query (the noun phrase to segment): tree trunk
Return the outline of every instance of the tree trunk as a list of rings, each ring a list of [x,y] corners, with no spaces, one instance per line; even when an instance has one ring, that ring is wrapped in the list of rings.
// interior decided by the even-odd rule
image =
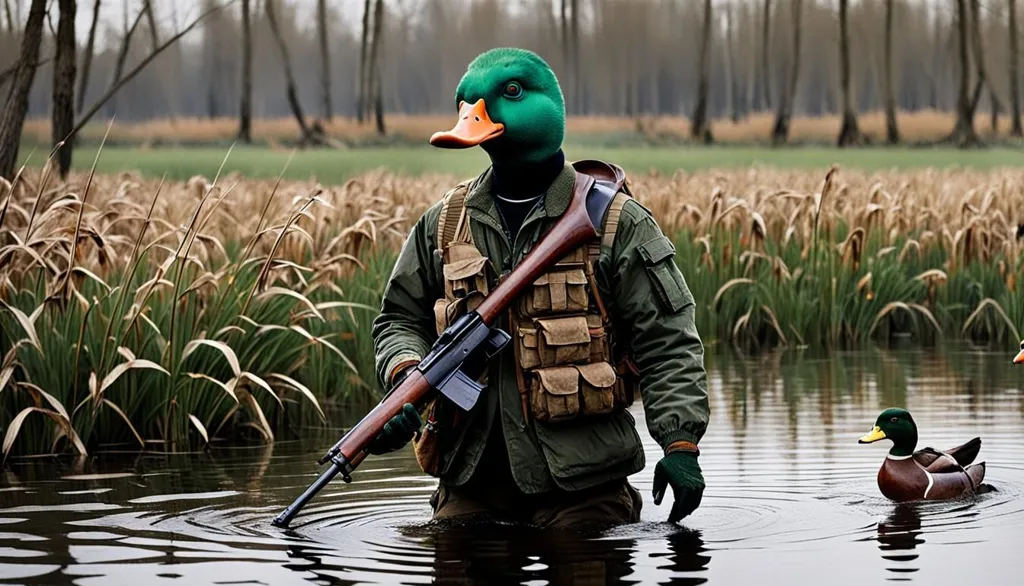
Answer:
[[[154,52],[159,46],[159,41],[158,28],[155,21],[155,17],[152,6],[151,0],[145,0],[144,9],[147,19],[147,25],[149,29],[151,44],[151,48]]]
[[[770,27],[772,6],[772,0],[764,0],[763,18],[762,22],[761,55],[761,97],[759,106],[763,106],[764,109],[769,110],[772,108],[772,98],[770,88]]]
[[[974,108],[969,86],[970,66],[968,43],[968,15],[967,0],[957,0],[957,20],[958,58],[960,70],[956,111],[956,123],[949,140],[962,148],[977,145],[979,141],[974,129],[973,121],[974,117]]]
[[[793,40],[790,77],[779,102],[772,134],[772,144],[777,145],[782,144],[788,141],[793,105],[799,77],[801,49],[802,23],[802,0],[791,0],[791,16],[793,24]]]
[[[898,144],[900,140],[896,116],[896,103],[892,69],[893,53],[893,46],[894,0],[886,0],[884,31],[884,43],[883,86],[887,144],[894,145]]]
[[[71,167],[73,143],[70,139],[75,124],[74,113],[76,62],[75,22],[76,8],[76,0],[59,0],[59,18],[56,39],[55,62],[53,69],[52,108],[51,134],[53,146],[64,143],[56,154],[60,176],[65,179]]]
[[[109,87],[111,88],[117,85],[120,81],[126,64],[127,58],[130,48],[131,39],[140,22],[145,12],[145,7],[142,8],[129,28],[125,28],[123,32],[124,36],[122,42],[118,55],[116,59],[113,73]],[[108,102],[107,113],[108,117],[113,117],[117,109],[116,97]]]
[[[578,0],[571,0],[571,11],[572,61],[572,101],[574,105],[574,113],[579,114],[584,114],[583,106],[584,100],[582,85],[579,30],[579,7]]]
[[[76,110],[81,111],[84,106],[84,102],[87,90],[89,76],[94,52],[96,33],[101,2],[101,0],[95,0],[91,22],[84,54],[81,72],[78,79],[78,91],[76,105]]]
[[[252,144],[252,40],[251,33],[250,0],[241,0],[242,18],[241,24],[242,32],[242,57],[238,139],[248,144]]]
[[[856,112],[854,107],[851,90],[851,64],[848,11],[848,0],[839,0],[839,21],[840,33],[839,46],[840,68],[840,83],[842,106],[842,119],[840,131],[837,140],[837,146],[842,147],[858,144],[862,141],[858,125]]]
[[[361,125],[365,120],[368,107],[367,98],[369,91],[369,80],[370,76],[368,58],[368,44],[370,32],[370,28],[371,0],[365,0],[362,24],[360,54],[359,68],[358,72],[359,76],[357,94],[357,120]]]
[[[379,135],[384,136],[386,132],[384,119],[381,72],[381,55],[382,51],[381,40],[383,29],[384,12],[383,7],[383,0],[376,0],[374,15],[373,36],[371,50],[371,73],[373,82],[372,87],[374,98],[374,105],[376,128]]]
[[[710,54],[712,30],[712,0],[705,0],[702,37],[699,53],[699,73],[696,106],[692,118],[691,137],[707,144],[714,142],[707,118],[710,68]]]
[[[266,0],[265,5],[266,16],[280,56],[286,79],[286,95],[291,110],[299,126],[301,134],[300,141],[302,145],[319,143],[319,139],[313,136],[310,128],[307,124],[298,98],[296,85],[287,46],[281,34],[277,20],[274,5],[274,0]]]
[[[9,0],[4,0],[4,7],[6,15],[7,23],[7,31],[9,35],[14,36],[16,32],[15,21],[14,17],[12,13],[10,5]]]
[[[331,120],[332,116],[331,97],[330,65],[329,56],[327,30],[327,17],[326,0],[318,0],[317,7],[317,14],[320,60],[321,104],[322,114],[325,120]]]
[[[563,84],[567,89],[571,89],[570,85],[571,79],[571,49],[569,29],[569,17],[568,13],[569,5],[569,0],[561,0],[560,8],[561,46],[562,50],[563,74],[566,78]],[[565,106],[567,110],[571,110],[572,105],[567,99]]]
[[[27,23],[23,32],[20,52],[6,102],[0,116],[0,177],[12,179],[17,162],[23,125],[28,109],[30,92],[38,64],[39,53],[46,10],[46,0],[32,0]]]
[[[737,123],[740,119],[738,100],[736,95],[737,89],[735,70],[736,66],[735,61],[733,32],[734,28],[733,23],[733,5],[730,3],[725,5],[725,46],[724,51],[726,88],[726,106],[733,123]]]
[[[1009,8],[1009,70],[1009,76],[1011,111],[1011,137],[1024,137],[1024,127],[1022,127],[1019,88],[1019,57],[1017,23],[1017,13],[1016,0],[1008,0]]]

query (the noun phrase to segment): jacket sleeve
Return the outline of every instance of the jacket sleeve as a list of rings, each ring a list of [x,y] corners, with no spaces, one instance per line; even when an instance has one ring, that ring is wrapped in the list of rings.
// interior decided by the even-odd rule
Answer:
[[[421,360],[429,351],[437,337],[433,315],[433,305],[443,294],[439,273],[439,261],[435,254],[435,234],[440,208],[438,204],[428,210],[414,225],[402,247],[384,291],[380,313],[374,320],[371,331],[374,343],[376,375],[383,389],[389,389],[391,379],[396,368],[404,363]]]
[[[674,259],[675,248],[648,211],[635,201],[629,199],[623,209],[611,251],[604,251],[607,288],[611,294],[611,312],[619,339],[629,342],[640,376],[640,385],[646,419],[650,433],[663,449],[677,441],[698,442],[706,430],[710,411],[708,397],[703,345],[694,323],[694,300]]]

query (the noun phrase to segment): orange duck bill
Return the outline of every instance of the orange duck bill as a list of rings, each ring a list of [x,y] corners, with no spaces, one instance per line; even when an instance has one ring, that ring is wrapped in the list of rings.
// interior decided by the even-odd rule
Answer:
[[[1013,361],[1014,364],[1024,364],[1024,348],[1022,348],[1020,352],[1016,356]]]
[[[488,115],[484,100],[480,99],[476,103],[471,105],[464,102],[460,103],[459,120],[451,131],[437,132],[431,137],[430,144],[443,148],[467,148],[479,145],[504,133],[504,124],[493,122]]]

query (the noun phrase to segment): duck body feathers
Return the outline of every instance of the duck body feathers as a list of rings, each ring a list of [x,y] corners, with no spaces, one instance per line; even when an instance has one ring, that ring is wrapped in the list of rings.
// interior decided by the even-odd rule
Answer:
[[[919,500],[942,500],[951,499],[975,492],[982,483],[985,473],[985,463],[972,464],[980,449],[981,440],[976,438],[962,445],[944,452],[930,448],[923,448],[906,457],[888,455],[878,473],[878,486],[885,497],[897,502],[903,502]]]

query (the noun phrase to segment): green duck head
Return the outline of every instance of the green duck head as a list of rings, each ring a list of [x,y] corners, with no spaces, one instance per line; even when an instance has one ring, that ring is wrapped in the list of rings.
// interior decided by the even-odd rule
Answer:
[[[894,443],[889,453],[894,456],[908,456],[912,455],[916,447],[918,439],[917,427],[911,415],[907,410],[896,408],[891,408],[885,410],[879,415],[871,432],[859,439],[859,443],[865,444],[887,439]]]
[[[547,160],[558,153],[561,148],[565,129],[565,110],[564,99],[557,78],[547,63],[533,52],[515,48],[496,48],[483,53],[471,62],[456,91],[455,100],[459,110],[459,119],[453,130],[435,133],[430,140],[431,144],[444,148],[466,148],[479,145],[486,151],[495,165],[511,166],[526,165]]]
[[[1014,364],[1024,364],[1024,341],[1022,341],[1020,345],[1020,352],[1016,356],[1013,361]]]

